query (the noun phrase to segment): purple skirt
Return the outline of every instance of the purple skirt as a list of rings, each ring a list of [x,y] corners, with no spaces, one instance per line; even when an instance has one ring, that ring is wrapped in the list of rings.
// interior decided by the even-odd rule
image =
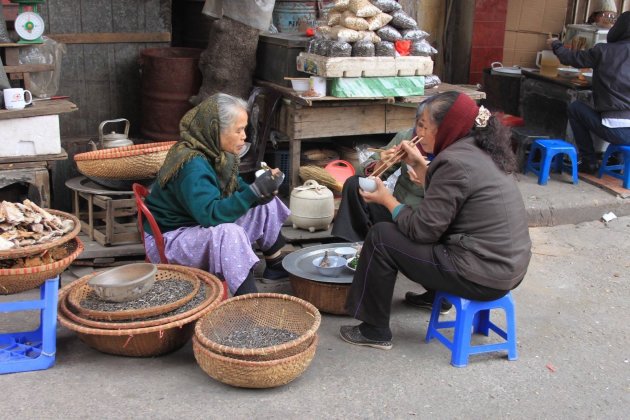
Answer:
[[[198,268],[223,277],[227,282],[230,292],[234,293],[246,278],[253,267],[259,260],[252,248],[252,244],[256,243],[261,250],[269,249],[277,240],[283,223],[291,213],[282,201],[276,197],[266,205],[259,205],[251,209],[233,223],[226,223],[216,226],[206,228],[198,226],[180,228],[163,234],[165,245],[165,254],[169,263]],[[145,250],[150,261],[154,263],[160,263],[159,254],[153,237],[145,233]]]

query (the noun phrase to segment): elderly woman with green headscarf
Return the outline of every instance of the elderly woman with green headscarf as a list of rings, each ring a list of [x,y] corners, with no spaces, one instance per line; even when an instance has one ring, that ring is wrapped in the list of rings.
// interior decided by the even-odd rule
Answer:
[[[185,114],[180,123],[181,140],[170,149],[146,203],[160,228],[165,242],[165,254],[170,263],[200,268],[223,277],[233,295],[257,292],[252,268],[260,261],[252,249],[253,242],[261,249],[266,261],[263,279],[279,280],[288,276],[282,265],[280,250],[285,243],[280,231],[283,223],[291,212],[275,195],[284,175],[277,169],[268,170],[249,185],[238,175],[239,155],[245,144],[248,117],[246,101],[229,95],[219,93],[212,96]],[[149,225],[145,222],[145,243],[149,260],[159,262],[159,255]]]

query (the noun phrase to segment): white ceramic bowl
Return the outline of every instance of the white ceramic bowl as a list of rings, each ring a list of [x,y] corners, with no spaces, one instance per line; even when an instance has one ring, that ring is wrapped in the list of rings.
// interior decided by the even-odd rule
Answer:
[[[148,292],[154,284],[157,271],[157,266],[149,263],[135,263],[121,266],[100,273],[91,278],[88,283],[99,298],[107,301],[118,302],[123,302],[133,300],[142,296]]]
[[[375,191],[377,187],[375,179],[363,177],[359,177],[359,185],[361,189],[367,192],[373,192]]]
[[[339,247],[334,249],[334,253],[339,256],[344,257],[342,258],[348,259],[352,258],[356,255],[357,251],[355,248],[351,247]]]
[[[560,67],[562,68],[558,68],[558,74],[560,77],[567,78],[573,78],[578,76],[579,74],[579,70],[575,68],[569,67]]]
[[[305,92],[309,90],[310,83],[309,85],[310,78],[294,78],[296,79],[291,79],[291,82],[293,90],[297,92]]]
[[[345,258],[337,256],[333,256],[329,255],[328,258],[330,265],[327,267],[321,267],[320,264],[323,258],[323,256],[315,258],[313,261],[313,264],[321,275],[331,277],[337,277],[342,271],[347,262]]]
[[[586,81],[590,83],[592,82],[592,78],[593,74],[592,72],[584,72],[586,73],[582,73],[582,75]]]

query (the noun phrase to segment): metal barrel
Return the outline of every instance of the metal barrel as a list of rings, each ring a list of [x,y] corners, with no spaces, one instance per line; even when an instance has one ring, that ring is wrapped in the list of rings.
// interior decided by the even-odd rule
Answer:
[[[198,67],[200,55],[203,50],[195,48],[182,48],[166,47],[145,49],[141,51],[140,58],[142,77],[142,104],[141,133],[144,138],[158,141],[179,139],[179,123],[184,114],[193,107],[188,98],[198,93],[202,80],[202,76]]]
[[[282,33],[299,33],[300,25],[304,25],[315,28],[317,19],[324,18],[328,11],[334,4],[334,0],[314,1],[278,0],[276,0],[272,16],[275,27]],[[321,10],[321,12],[318,12],[318,2]]]

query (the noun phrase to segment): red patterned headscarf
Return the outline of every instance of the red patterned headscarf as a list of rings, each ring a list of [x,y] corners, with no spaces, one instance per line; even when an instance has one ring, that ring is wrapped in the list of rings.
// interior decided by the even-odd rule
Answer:
[[[438,128],[433,154],[437,156],[442,151],[452,144],[466,136],[472,130],[476,118],[479,112],[479,108],[475,102],[468,96],[460,93],[459,95],[449,110]]]

